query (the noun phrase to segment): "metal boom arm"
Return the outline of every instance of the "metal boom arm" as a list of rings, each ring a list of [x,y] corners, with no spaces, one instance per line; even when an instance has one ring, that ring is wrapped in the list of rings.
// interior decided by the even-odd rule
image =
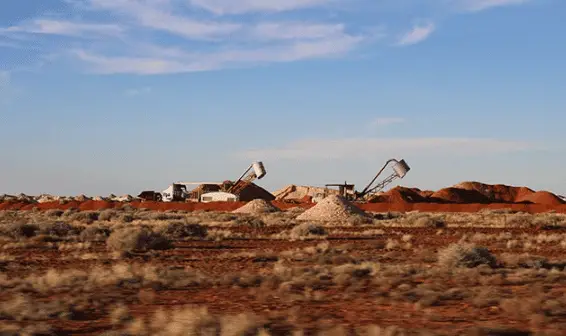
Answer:
[[[373,188],[371,188],[372,185],[379,176],[387,166],[389,163],[394,162],[399,162],[395,159],[389,159],[368,185],[366,186],[362,192],[358,193],[356,193],[356,197],[357,199],[362,198],[368,194],[369,193],[373,192],[378,189],[383,189],[387,184],[391,183],[394,179],[398,177],[397,174],[393,174],[388,177],[384,180],[379,183]]]
[[[253,165],[250,165],[247,169],[234,183],[228,190],[228,192],[232,193],[236,193],[240,191],[248,184],[255,179],[256,175],[254,171],[252,174],[250,174],[244,178],[245,175],[252,169]],[[242,184],[239,183],[243,180],[246,182]]]

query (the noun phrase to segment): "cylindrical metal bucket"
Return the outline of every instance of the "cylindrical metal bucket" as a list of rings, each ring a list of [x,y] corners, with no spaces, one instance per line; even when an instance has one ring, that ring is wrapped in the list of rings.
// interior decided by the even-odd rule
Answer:
[[[403,159],[399,161],[392,167],[396,174],[399,178],[403,178],[410,169],[410,168],[406,162]]]
[[[260,161],[258,161],[253,163],[253,168],[257,178],[260,179],[266,175],[266,171],[264,166],[262,162]]]

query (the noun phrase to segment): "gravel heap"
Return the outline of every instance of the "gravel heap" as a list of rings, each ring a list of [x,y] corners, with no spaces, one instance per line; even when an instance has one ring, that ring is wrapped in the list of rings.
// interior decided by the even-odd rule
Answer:
[[[335,195],[330,195],[297,217],[296,220],[314,220],[327,221],[346,220],[355,217],[370,217],[366,213],[341,196]]]
[[[259,214],[277,212],[281,210],[274,206],[270,203],[262,199],[256,199],[249,202],[243,206],[231,212],[236,213]]]

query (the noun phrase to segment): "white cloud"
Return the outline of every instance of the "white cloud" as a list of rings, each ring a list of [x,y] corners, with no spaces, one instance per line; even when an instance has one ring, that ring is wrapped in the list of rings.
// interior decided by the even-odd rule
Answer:
[[[306,39],[315,39],[326,38],[330,36],[339,36],[344,34],[345,24],[315,24],[299,22],[271,22],[269,23],[261,23],[255,26],[251,30],[251,35],[256,38],[263,40],[283,40]]]
[[[371,122],[371,126],[377,127],[388,126],[393,124],[404,123],[406,120],[404,118],[396,117],[379,117],[375,119]]]
[[[500,7],[507,6],[524,4],[532,0],[463,0],[459,0],[462,4],[463,8],[468,11],[475,12],[483,10],[494,7]]]
[[[421,23],[397,39],[395,33],[385,34],[387,23],[380,20],[378,26],[362,26],[352,13],[356,11],[362,11],[369,2],[361,1],[354,7],[344,0],[63,0],[73,7],[67,11],[74,17],[89,17],[89,21],[39,18],[10,27],[0,28],[0,34],[10,39],[15,38],[22,47],[40,49],[44,47],[47,54],[69,55],[86,67],[88,72],[107,74],[123,73],[148,75],[217,70],[228,67],[245,67],[275,63],[348,56],[363,46],[376,43],[386,37],[394,38],[397,45],[409,45],[423,41],[433,33],[436,26],[432,23]],[[474,10],[500,5],[521,2],[517,0],[437,0],[435,4],[445,9],[455,4]],[[72,44],[42,43],[50,35],[61,35],[77,37]],[[409,12],[419,7],[416,0],[412,0],[399,7]],[[351,11],[347,15],[341,16],[343,10]],[[100,37],[95,41],[84,38]],[[331,3],[342,5],[330,8]]]
[[[434,23],[428,23],[423,25],[416,25],[408,32],[402,36],[399,40],[397,44],[403,46],[415,44],[421,42],[425,40],[434,32],[435,28]]]
[[[119,25],[109,24],[81,23],[65,21],[42,19],[38,19],[26,24],[0,29],[0,33],[22,33],[45,34],[71,36],[82,36],[90,34],[97,35],[106,35],[115,36],[120,34],[124,31]]]
[[[91,9],[109,11],[124,16],[133,18],[136,22],[144,27],[168,32],[189,38],[196,39],[208,39],[217,36],[227,35],[241,28],[240,24],[216,22],[212,21],[201,21],[187,17],[173,14],[172,10],[167,9],[168,1],[162,1],[156,0],[144,2],[143,1],[121,0],[87,0]]]
[[[367,157],[368,153],[380,153],[380,155],[405,155],[409,154],[422,155],[438,154],[439,153],[453,155],[480,155],[538,149],[535,145],[527,142],[480,138],[425,138],[354,138],[332,139],[309,139],[294,142],[281,148],[252,149],[238,154],[247,158],[261,158],[267,160],[293,159],[314,160],[337,159],[361,159]]]
[[[331,2],[333,0],[189,0],[191,4],[202,8],[218,15],[229,14],[239,14],[251,12],[280,12],[306,8],[317,6]]]
[[[82,60],[90,64],[94,72],[106,74],[126,73],[135,74],[163,74],[193,72],[215,70],[227,67],[238,67],[277,62],[289,62],[316,58],[335,57],[345,54],[364,40],[360,37],[346,36],[342,36],[335,38],[324,39],[313,41],[297,41],[290,44],[249,49],[236,49],[223,51],[203,53],[183,53],[176,55],[157,57],[110,57],[94,54],[84,50],[77,50],[73,53]]]

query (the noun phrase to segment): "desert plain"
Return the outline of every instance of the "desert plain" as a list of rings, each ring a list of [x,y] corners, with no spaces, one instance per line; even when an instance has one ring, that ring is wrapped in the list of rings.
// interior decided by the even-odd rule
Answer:
[[[519,188],[469,185],[433,192],[397,187],[368,203],[358,204],[332,194],[318,204],[283,199],[217,204],[198,204],[100,200],[38,202],[12,199],[0,202],[0,329],[4,335],[332,335],[565,335],[566,326],[566,215],[561,196]]]

